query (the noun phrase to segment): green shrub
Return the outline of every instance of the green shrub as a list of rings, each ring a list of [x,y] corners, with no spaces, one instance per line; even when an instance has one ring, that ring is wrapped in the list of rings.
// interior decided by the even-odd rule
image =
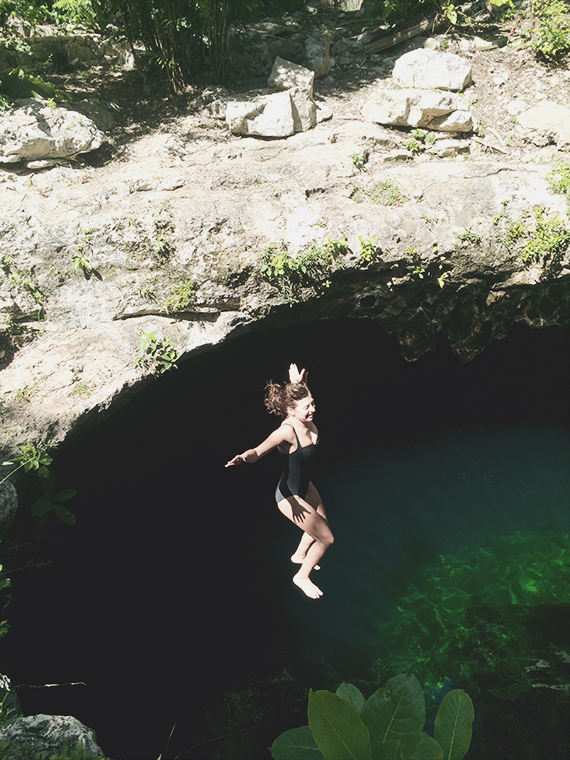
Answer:
[[[92,6],[90,0],[56,0],[52,5],[54,16],[58,19],[59,23],[68,24],[82,24],[93,28],[94,22]]]
[[[530,47],[547,60],[554,61],[570,50],[570,15],[567,3],[562,0],[534,0],[532,7],[534,17],[538,22],[538,28],[534,29],[531,35]]]
[[[294,254],[290,254],[285,250],[276,250],[271,247],[266,248],[261,258],[260,274],[262,278],[278,288],[290,305],[299,300],[302,288],[311,287],[318,292],[330,285],[330,277],[335,268],[335,258],[343,251],[342,241],[336,241],[330,239],[321,246],[312,245],[304,251]]]
[[[556,216],[547,216],[543,207],[534,208],[535,226],[530,232],[530,237],[518,259],[526,263],[541,262],[550,268],[556,268],[567,251],[570,245],[570,228],[562,219]]]
[[[359,252],[360,256],[366,263],[370,263],[376,258],[377,252],[377,247],[375,244],[375,236],[369,239],[363,238],[359,236],[360,248]]]
[[[196,286],[193,279],[189,278],[185,278],[176,283],[170,288],[162,305],[166,309],[167,313],[181,312],[186,310],[195,302]]]
[[[175,344],[170,341],[167,337],[158,338],[156,331],[149,333],[142,333],[139,342],[139,349],[141,354],[136,362],[136,366],[151,369],[154,374],[158,375],[163,373],[172,368],[177,368],[176,362],[180,357]]]
[[[550,185],[554,192],[565,194],[569,204],[570,204],[570,163],[564,163],[549,173],[548,177]]]
[[[49,3],[38,2],[34,0],[0,0],[0,28],[4,25],[10,15],[22,19],[35,26],[42,23],[49,22],[51,18]]]

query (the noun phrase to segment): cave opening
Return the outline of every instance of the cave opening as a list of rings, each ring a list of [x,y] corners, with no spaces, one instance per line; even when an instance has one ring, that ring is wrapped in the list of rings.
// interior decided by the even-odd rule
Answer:
[[[284,672],[311,688],[333,688],[343,680],[372,684],[378,624],[419,574],[440,556],[483,544],[491,537],[523,530],[562,532],[568,529],[569,331],[558,328],[535,330],[520,324],[469,363],[459,361],[443,337],[434,351],[411,363],[402,359],[397,344],[375,321],[336,319],[247,334],[181,362],[178,370],[160,377],[88,435],[64,445],[55,463],[59,487],[79,489],[72,506],[79,520],[73,527],[49,523],[37,552],[53,559],[48,567],[15,576],[9,615],[11,631],[2,643],[2,667],[15,685],[84,682],[85,686],[19,690],[24,713],[71,714],[94,729],[107,756],[129,760],[158,757],[176,721],[171,757],[208,738],[203,709],[209,702],[250,679],[273,677]],[[315,476],[337,540],[318,577],[325,596],[316,602],[306,598],[290,583],[294,570],[288,559],[299,537],[274,506],[273,493],[281,469],[275,454],[250,467],[223,469],[231,456],[261,442],[279,422],[266,414],[262,397],[267,379],[283,380],[291,360],[308,369],[321,439]],[[185,757],[215,758],[216,741]],[[283,726],[268,727],[274,738]]]

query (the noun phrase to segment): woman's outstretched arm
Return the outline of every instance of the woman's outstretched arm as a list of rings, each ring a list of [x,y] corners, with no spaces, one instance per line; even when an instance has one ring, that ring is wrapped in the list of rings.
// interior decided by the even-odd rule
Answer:
[[[233,466],[245,463],[254,463],[270,451],[286,441],[292,444],[294,443],[294,434],[292,429],[289,425],[280,427],[276,430],[264,441],[254,449],[250,449],[241,454],[237,455],[227,462],[225,467]]]

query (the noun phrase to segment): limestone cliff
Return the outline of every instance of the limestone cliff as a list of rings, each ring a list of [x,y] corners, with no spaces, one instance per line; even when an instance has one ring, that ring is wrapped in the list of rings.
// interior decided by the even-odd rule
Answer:
[[[411,134],[364,122],[361,107],[369,93],[364,85],[346,104],[336,97],[319,97],[322,113],[330,105],[334,117],[286,139],[270,140],[233,136],[198,105],[150,134],[126,142],[121,153],[105,165],[62,165],[31,172],[15,166],[0,174],[0,309],[4,316],[0,385],[1,436],[9,451],[22,442],[61,441],[81,423],[92,421],[142,386],[152,374],[152,366],[137,366],[141,333],[167,338],[182,356],[207,349],[244,331],[317,319],[343,317],[375,319],[400,342],[403,355],[412,361],[431,349],[442,332],[461,358],[468,361],[518,320],[537,327],[568,322],[570,313],[570,263],[568,249],[566,196],[553,190],[552,174],[565,158],[564,152],[509,153],[474,135],[470,142],[456,137],[451,159],[444,150],[430,150],[418,155],[406,148]],[[284,261],[297,270],[288,281],[277,275]],[[563,230],[554,243],[542,239]]]

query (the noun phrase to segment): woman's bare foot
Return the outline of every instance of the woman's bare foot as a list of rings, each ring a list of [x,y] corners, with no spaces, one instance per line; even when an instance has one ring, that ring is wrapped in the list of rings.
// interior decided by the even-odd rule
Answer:
[[[295,563],[296,564],[302,564],[306,556],[302,556],[296,552],[296,553],[291,556],[291,562]],[[320,570],[319,564],[315,565],[313,569],[316,570]]]
[[[309,578],[299,578],[297,575],[293,577],[293,581],[296,586],[301,589],[306,596],[313,599],[317,599],[321,597],[323,593]]]

